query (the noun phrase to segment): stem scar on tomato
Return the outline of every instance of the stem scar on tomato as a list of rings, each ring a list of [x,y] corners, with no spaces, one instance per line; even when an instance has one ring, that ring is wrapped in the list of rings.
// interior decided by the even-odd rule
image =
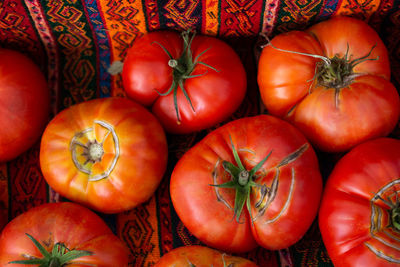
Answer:
[[[76,168],[89,176],[88,181],[98,181],[107,178],[111,173],[115,167],[120,154],[119,139],[113,126],[105,121],[97,120],[93,121],[94,126],[83,130],[83,131],[76,133],[71,140],[70,145],[71,157]],[[101,163],[103,156],[106,152],[113,155],[113,159],[108,164],[105,169],[101,169],[100,174],[94,167],[96,163]],[[104,151],[103,145],[107,138],[111,138],[113,145],[113,151]],[[95,127],[100,127],[106,132],[100,141],[97,139],[101,137],[96,135]]]
[[[28,259],[24,260],[20,260],[14,261],[9,262],[9,264],[21,264],[30,265],[37,264],[44,267],[61,267],[69,264],[71,261],[81,257],[94,255],[91,251],[79,250],[71,250],[66,247],[64,243],[56,243],[53,247],[51,252],[48,252],[43,245],[32,236],[26,232],[27,237],[32,241],[38,250],[39,250],[43,257],[39,258],[28,255],[22,255]],[[86,263],[79,263],[84,265]],[[90,266],[89,264],[86,265]]]
[[[370,200],[371,210],[370,220],[371,224],[369,229],[371,236],[383,243],[382,239],[379,239],[379,235],[383,233],[391,239],[397,242],[399,240],[393,235],[388,235],[388,229],[396,233],[400,233],[400,203],[397,188],[400,183],[400,179],[398,178],[393,180],[384,186],[377,192],[374,195]],[[392,257],[392,255],[388,254],[375,244],[374,244],[367,241],[363,244],[377,256],[393,263],[400,263],[400,260]],[[399,248],[390,244],[390,242],[385,244],[386,245],[399,251]],[[388,207],[384,207],[380,202],[384,203]]]
[[[372,61],[379,60],[379,55],[375,58],[369,58],[376,47],[375,43],[367,54],[358,58],[352,59],[352,54],[349,55],[349,44],[347,43],[346,53],[342,57],[337,54],[334,57],[330,58],[320,55],[288,50],[277,47],[273,44],[266,34],[262,33],[260,35],[268,42],[260,47],[263,48],[270,45],[274,49],[283,52],[311,57],[321,59],[321,61],[316,63],[314,77],[309,81],[313,81],[310,85],[309,93],[311,93],[311,86],[315,83],[320,86],[323,86],[327,88],[333,88],[335,91],[335,107],[338,107],[339,103],[339,94],[341,89],[351,84],[355,78],[364,74],[354,72],[354,68],[361,63],[369,60]]]
[[[400,202],[398,197],[398,193],[393,187],[393,193],[395,196],[395,201],[391,201],[393,200],[389,198],[387,200],[385,199],[378,193],[374,199],[376,200],[380,200],[388,206],[389,208],[388,212],[390,216],[390,224],[389,226],[397,231],[400,231]]]
[[[278,191],[280,174],[280,168],[298,159],[309,147],[308,143],[303,144],[302,146],[295,151],[284,158],[275,166],[276,172],[271,184],[269,187],[264,184],[258,184],[255,180],[258,176],[256,174],[268,159],[272,153],[272,150],[259,162],[250,170],[247,170],[244,166],[233,143],[231,136],[229,136],[231,144],[232,150],[236,165],[228,161],[223,161],[222,166],[225,172],[229,174],[230,178],[230,181],[221,184],[217,184],[217,179],[218,174],[216,170],[212,171],[213,180],[214,184],[209,185],[216,188],[217,199],[230,209],[233,209],[230,205],[222,196],[217,189],[222,188],[235,189],[234,216],[238,223],[245,204],[249,213],[252,223],[265,213],[265,212],[276,196]],[[266,222],[272,222],[278,219],[279,217],[287,208],[294,190],[295,173],[293,167],[291,170],[291,184],[288,197],[280,212],[276,217],[269,220]],[[254,205],[258,213],[254,218],[251,212],[251,203],[250,198],[253,188],[259,189],[261,197]],[[215,169],[220,163],[218,159]]]
[[[198,64],[203,65],[217,72],[219,72],[218,70],[204,62],[200,61],[199,62],[199,58],[211,48],[206,49],[200,53],[193,59],[193,56],[191,48],[192,42],[195,37],[196,33],[195,31],[188,30],[181,33],[183,41],[183,51],[181,55],[177,59],[173,58],[171,54],[163,45],[156,41],[151,44],[158,44],[168,56],[170,58],[167,65],[173,69],[172,75],[173,77],[172,83],[169,89],[164,93],[162,93],[155,89],[160,96],[164,96],[168,95],[173,92],[174,105],[177,118],[177,124],[180,124],[181,122],[177,100],[177,94],[178,86],[180,87],[185,97],[189,103],[194,113],[195,110],[190,98],[184,86],[185,80],[191,78],[200,77],[206,75],[208,71],[201,74],[192,75],[193,70]]]

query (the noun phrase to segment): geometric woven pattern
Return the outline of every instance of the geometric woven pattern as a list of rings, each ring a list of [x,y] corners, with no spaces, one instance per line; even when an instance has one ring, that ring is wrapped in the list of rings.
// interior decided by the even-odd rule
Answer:
[[[338,15],[349,15],[365,20],[379,32],[390,52],[394,84],[400,89],[400,0],[346,0],[338,1],[316,0],[263,0],[202,0],[198,1],[166,0],[65,0],[2,0],[0,4],[0,46],[22,51],[35,61],[46,75],[51,92],[52,102],[52,116],[73,104],[100,97],[115,96],[125,96],[120,75],[111,76],[107,71],[112,62],[124,59],[128,48],[135,39],[148,32],[163,29],[179,30],[194,29],[200,33],[219,37],[227,41],[241,57],[248,74],[248,92],[242,105],[229,120],[259,113],[256,77],[258,35],[262,32],[271,36],[294,29],[302,29],[313,23]],[[201,243],[184,226],[175,213],[169,197],[169,178],[174,164],[186,150],[203,137],[210,129],[194,134],[168,137],[169,154],[169,166],[162,182],[153,197],[141,206],[123,213],[112,215],[99,214],[128,247],[132,255],[130,262],[131,266],[153,266],[161,256],[175,247]],[[39,164],[39,140],[32,148],[14,160],[0,164],[0,216],[8,216],[9,220],[32,207],[48,202],[56,202],[62,200],[44,181]],[[332,266],[321,239],[317,224],[314,224],[303,239],[289,249],[274,252],[259,248],[242,256],[250,258],[262,266]],[[328,162],[321,167],[326,175],[332,166]],[[400,132],[397,128],[392,135],[400,138]]]

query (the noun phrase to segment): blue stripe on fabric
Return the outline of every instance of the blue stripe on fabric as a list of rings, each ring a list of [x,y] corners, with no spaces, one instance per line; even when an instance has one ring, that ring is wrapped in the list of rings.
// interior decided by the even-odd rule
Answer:
[[[101,16],[101,12],[98,7],[97,0],[84,0],[88,19],[95,34],[96,41],[96,45],[98,52],[98,56],[99,64],[97,67],[97,71],[99,71],[99,97],[109,97],[111,94],[111,75],[107,71],[110,66],[111,62],[111,50],[109,37],[106,31],[105,24]]]

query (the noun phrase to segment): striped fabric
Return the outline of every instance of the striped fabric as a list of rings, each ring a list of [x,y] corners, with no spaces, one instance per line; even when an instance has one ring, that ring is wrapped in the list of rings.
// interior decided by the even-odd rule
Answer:
[[[110,75],[107,70],[114,61],[123,61],[128,47],[137,38],[145,33],[162,29],[172,29],[176,30],[193,29],[200,33],[219,37],[229,42],[241,57],[248,73],[249,85],[248,95],[242,106],[231,118],[257,114],[259,110],[256,79],[257,47],[258,36],[262,32],[271,36],[294,29],[302,29],[316,22],[338,15],[352,16],[365,20],[379,32],[390,51],[394,84],[400,89],[400,0],[250,0],[246,1],[238,0],[96,0],[0,0],[0,46],[21,51],[31,57],[41,68],[46,75],[52,94],[52,116],[73,104],[100,97],[115,96],[125,96],[120,75]],[[199,133],[181,136],[168,136],[171,162],[163,182],[152,199],[138,207],[125,213],[110,215],[99,214],[131,250],[131,266],[151,266],[164,254],[175,247],[201,243],[186,230],[173,210],[168,191],[168,179],[174,163],[186,150],[212,129]],[[0,165],[0,216],[8,216],[9,220],[32,207],[48,202],[64,200],[48,186],[42,176],[38,162],[40,142],[16,159]],[[315,224],[300,242],[289,249],[273,252],[260,248],[241,256],[248,257],[262,266],[332,266],[321,240],[317,225]],[[325,174],[331,166],[327,163]],[[400,137],[398,130],[393,134]]]

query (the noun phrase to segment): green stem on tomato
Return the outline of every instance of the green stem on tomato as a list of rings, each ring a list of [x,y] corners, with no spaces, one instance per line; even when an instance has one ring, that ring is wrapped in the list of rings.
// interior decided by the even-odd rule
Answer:
[[[393,227],[398,231],[400,231],[400,207],[398,204],[396,207],[392,208],[390,213],[391,217],[391,222]]]
[[[156,91],[162,96],[168,95],[173,91],[174,106],[176,114],[177,120],[177,124],[181,124],[181,118],[179,112],[179,107],[177,101],[177,93],[179,87],[181,89],[190,106],[194,113],[195,109],[193,105],[189,95],[184,87],[184,83],[186,79],[198,77],[205,75],[207,72],[200,74],[196,75],[192,75],[193,70],[198,64],[203,65],[217,72],[219,71],[211,66],[199,60],[200,56],[204,54],[208,49],[204,50],[193,59],[191,47],[195,34],[190,35],[191,31],[189,30],[181,33],[183,41],[183,51],[181,55],[177,58],[173,58],[171,54],[161,43],[155,42],[154,43],[160,46],[169,57],[168,66],[172,68],[173,81],[170,87],[167,92],[163,93]]]
[[[81,257],[93,255],[93,253],[89,251],[79,250],[69,250],[64,244],[60,243],[56,243],[53,248],[51,253],[46,250],[43,245],[32,236],[26,233],[26,234],[43,256],[42,258],[38,258],[31,256],[24,256],[29,259],[23,260],[18,260],[9,262],[9,264],[21,264],[30,265],[37,264],[42,267],[60,267],[64,266],[68,264],[73,260]]]
[[[283,52],[302,55],[317,58],[323,60],[316,64],[316,73],[313,79],[319,85],[329,88],[340,89],[345,87],[349,85],[359,74],[355,73],[354,70],[355,66],[366,61],[372,61],[379,60],[379,57],[374,58],[370,58],[371,55],[376,46],[376,44],[372,46],[371,50],[364,56],[351,60],[352,55],[349,55],[349,47],[348,43],[346,52],[344,56],[335,55],[332,59],[325,56],[314,54],[305,53],[294,51],[287,50],[274,46],[267,36],[264,33],[262,36],[267,40],[267,44],[263,47],[270,45],[273,49]]]
[[[242,163],[240,158],[231,138],[230,138],[233,155],[237,166],[228,161],[223,161],[222,165],[225,171],[231,175],[232,179],[225,183],[217,185],[215,184],[211,185],[220,188],[230,188],[235,190],[234,216],[239,223],[239,220],[245,204],[246,204],[251,216],[250,201],[250,196],[252,187],[262,187],[254,181],[256,173],[271,155],[272,151],[255,166],[251,170],[247,170]]]

